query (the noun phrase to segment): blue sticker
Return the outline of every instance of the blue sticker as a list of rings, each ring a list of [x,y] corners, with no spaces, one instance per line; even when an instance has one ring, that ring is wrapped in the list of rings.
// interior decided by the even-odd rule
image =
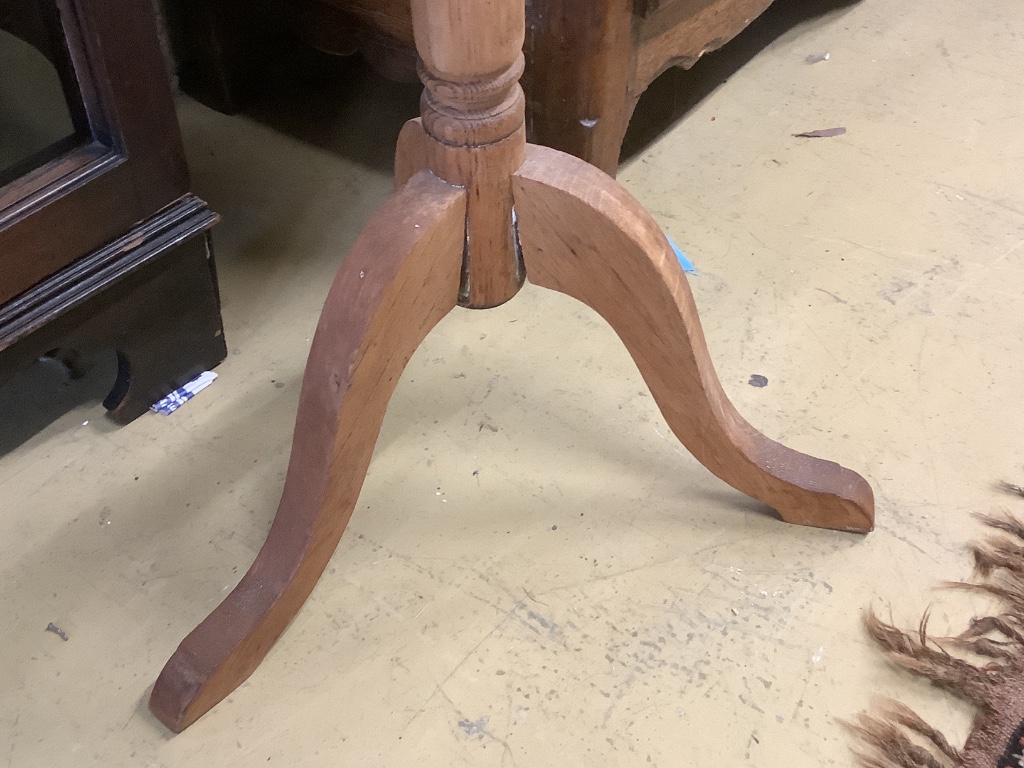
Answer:
[[[693,264],[667,233],[666,234],[666,238],[673,249],[679,262],[685,271],[692,274],[698,274],[697,270]]]

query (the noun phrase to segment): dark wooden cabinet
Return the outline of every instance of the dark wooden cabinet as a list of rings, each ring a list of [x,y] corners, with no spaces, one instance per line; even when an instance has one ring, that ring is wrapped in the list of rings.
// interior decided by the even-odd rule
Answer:
[[[526,0],[527,19],[524,49],[527,65],[522,82],[527,100],[527,133],[530,141],[571,153],[615,175],[627,126],[641,96],[660,73],[673,66],[690,67],[706,53],[725,45],[771,4],[772,0]],[[202,102],[227,113],[239,109],[267,71],[267,48],[274,32],[289,29],[312,46],[331,53],[345,54],[358,50],[383,75],[397,79],[415,79],[415,53],[410,0],[168,0],[180,10],[182,85]]]
[[[165,65],[160,51],[153,8],[148,0],[0,0],[0,58],[0,113],[0,380],[45,354],[75,365],[88,360],[99,348],[114,347],[119,357],[119,377],[105,403],[116,421],[127,422],[144,412],[152,403],[226,356],[209,231],[218,218],[189,191],[189,178]],[[48,121],[59,129],[33,146],[32,109],[45,110],[45,85],[57,88],[67,114]],[[3,97],[11,91],[24,93],[20,98]]]

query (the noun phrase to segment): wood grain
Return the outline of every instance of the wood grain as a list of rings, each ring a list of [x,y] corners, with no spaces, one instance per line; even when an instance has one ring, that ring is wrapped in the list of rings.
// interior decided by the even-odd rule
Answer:
[[[527,131],[531,141],[576,155],[614,176],[618,165],[621,146],[629,122],[629,87],[635,56],[633,0],[548,0],[528,4],[526,50],[529,64],[523,82],[527,97]]]
[[[528,279],[535,284],[567,294],[595,309],[613,327],[631,354],[672,431],[701,463],[728,484],[776,509],[787,523],[866,533],[873,527],[874,506],[871,488],[861,476],[837,464],[798,453],[767,438],[748,424],[727,399],[714,370],[684,272],[659,226],[627,192],[599,170],[567,155],[531,145],[525,163],[515,177],[513,188]]]
[[[414,35],[418,52],[428,69],[440,78],[457,82],[467,82],[487,79],[503,72],[522,51],[525,31],[525,6],[523,0],[411,0]]]
[[[436,176],[468,190],[465,257],[460,304],[474,308],[494,307],[512,298],[520,289],[524,278],[514,233],[511,175],[525,159],[525,98],[519,83],[525,64],[522,50],[525,8],[520,0],[413,0],[413,18],[417,47],[421,58],[420,77],[424,85],[420,116],[426,136],[424,146],[427,165]]]
[[[312,346],[302,386],[292,452],[280,507],[264,546],[240,583],[218,608],[183,641],[162,671],[150,699],[151,710],[171,731],[180,732],[232,691],[253,672],[309,595],[330,558],[353,512],[389,400],[405,365],[423,338],[457,303],[465,224],[466,194],[422,172],[376,212],[343,265],[328,296]]]
[[[427,155],[427,142],[428,138],[423,127],[422,118],[416,118],[405,123],[400,132],[397,143],[394,167],[394,183],[396,191],[404,187],[413,176],[429,167]]]
[[[513,223],[513,202],[511,176],[525,158],[525,127],[521,125],[516,133],[498,142],[482,146],[453,147],[428,138],[425,148],[428,166],[449,182],[467,188],[468,194],[465,259],[460,304],[467,307],[481,309],[497,306],[509,300],[519,292],[524,280]]]
[[[706,53],[720,48],[744,29],[771,4],[772,0],[716,0],[696,9],[676,3],[677,8],[670,3],[641,28],[640,38],[637,42],[637,53],[633,73],[630,79],[630,94],[636,100],[657,76],[673,66],[690,67]],[[629,105],[630,113],[634,105]]]

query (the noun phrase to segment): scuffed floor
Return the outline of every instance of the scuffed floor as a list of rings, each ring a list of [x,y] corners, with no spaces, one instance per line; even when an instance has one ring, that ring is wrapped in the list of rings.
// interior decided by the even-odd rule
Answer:
[[[878,530],[866,537],[786,526],[709,474],[673,439],[624,349],[597,315],[570,299],[533,287],[493,312],[455,311],[425,340],[397,388],[353,522],[311,600],[251,680],[187,732],[172,738],[145,708],[152,682],[177,643],[234,586],[261,544],[279,499],[305,356],[332,275],[364,222],[389,192],[388,164],[396,127],[416,106],[415,92],[370,79],[338,96],[282,94],[243,117],[227,118],[183,99],[180,112],[198,193],[225,217],[215,232],[230,353],[215,384],[170,418],[148,416],[121,430],[105,422],[98,400],[113,373],[102,363],[84,381],[62,387],[53,372],[31,370],[0,389],[0,606],[0,765],[162,766],[750,766],[798,768],[853,764],[839,723],[882,695],[898,694],[956,739],[966,734],[969,710],[893,669],[865,641],[859,616],[871,604],[909,624],[930,604],[935,631],[959,627],[976,607],[932,588],[970,573],[964,543],[981,532],[969,513],[1015,506],[993,483],[1022,477],[1024,326],[1020,310],[1024,246],[1024,122],[1019,63],[1024,57],[1024,14],[1014,1],[864,0],[786,29],[623,168],[620,179],[683,248],[701,272],[691,280],[718,373],[741,413],[772,438],[862,471],[876,489]],[[801,140],[793,133],[840,126],[843,137]],[[811,66],[804,57],[827,50],[831,58]]]

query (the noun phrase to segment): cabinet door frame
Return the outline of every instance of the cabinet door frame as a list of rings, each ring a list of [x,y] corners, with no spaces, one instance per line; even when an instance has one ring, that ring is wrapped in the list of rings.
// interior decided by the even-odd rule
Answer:
[[[189,180],[171,89],[150,0],[45,0],[56,4],[75,80],[83,102],[88,135],[68,140],[65,152],[0,188],[0,305],[119,236],[188,192]]]

